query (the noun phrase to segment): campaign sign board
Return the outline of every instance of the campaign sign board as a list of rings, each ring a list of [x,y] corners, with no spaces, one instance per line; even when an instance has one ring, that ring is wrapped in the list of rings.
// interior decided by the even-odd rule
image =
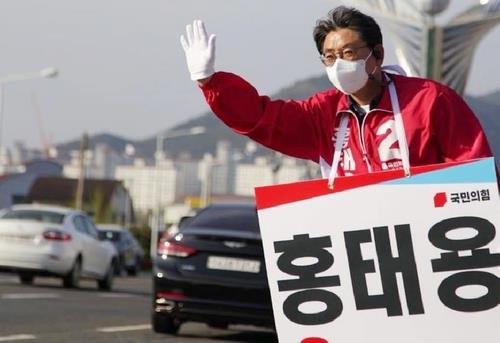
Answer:
[[[497,230],[500,226],[500,204],[493,158],[412,168],[412,177],[404,177],[402,171],[388,171],[336,179],[333,191],[327,187],[327,180],[316,180],[256,188],[257,207],[265,255],[266,265],[279,341],[283,343],[425,343],[451,343],[496,342],[500,340],[499,322],[500,278],[500,238]]]

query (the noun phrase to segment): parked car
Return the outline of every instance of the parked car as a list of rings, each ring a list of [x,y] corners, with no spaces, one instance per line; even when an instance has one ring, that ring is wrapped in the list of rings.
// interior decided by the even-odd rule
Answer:
[[[268,327],[273,327],[274,323],[270,294],[266,274],[262,245],[255,204],[216,204],[203,209],[193,217],[188,219],[173,232],[167,232],[160,240],[153,268],[153,290],[152,327],[155,332],[176,334],[182,323],[188,321],[204,322],[213,327],[224,328],[231,324],[249,324]]]
[[[96,227],[89,216],[84,212],[69,208],[40,205],[16,205],[0,211],[0,270],[18,273],[22,284],[32,284],[35,276],[54,276],[61,277],[64,287],[78,287],[80,278],[89,278],[97,280],[99,289],[108,290],[112,289],[114,265],[117,261],[116,248],[110,243],[99,239]]]
[[[132,233],[127,229],[121,226],[113,224],[99,224],[98,226],[99,236],[103,239],[110,241],[115,247],[118,253],[118,262],[114,273],[119,275],[122,271],[126,271],[128,275],[136,276],[141,267],[142,261],[144,257],[144,251]]]

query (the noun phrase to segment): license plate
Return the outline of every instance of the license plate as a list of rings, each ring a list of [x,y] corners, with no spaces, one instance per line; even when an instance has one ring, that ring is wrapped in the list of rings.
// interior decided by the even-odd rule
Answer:
[[[259,273],[260,269],[260,261],[250,260],[244,259],[223,257],[213,256],[209,256],[207,262],[207,268],[210,269],[234,271],[253,273]]]

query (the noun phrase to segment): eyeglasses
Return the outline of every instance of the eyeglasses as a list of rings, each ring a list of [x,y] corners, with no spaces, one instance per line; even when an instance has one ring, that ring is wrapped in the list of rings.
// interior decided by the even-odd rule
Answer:
[[[344,59],[349,61],[353,61],[357,58],[358,52],[360,49],[368,47],[367,44],[363,46],[355,47],[347,47],[339,51],[330,50],[320,55],[320,59],[324,65],[328,66],[332,66],[338,58]]]

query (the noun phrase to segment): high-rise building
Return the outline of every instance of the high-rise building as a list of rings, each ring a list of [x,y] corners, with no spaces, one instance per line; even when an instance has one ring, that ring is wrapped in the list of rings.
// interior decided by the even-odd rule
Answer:
[[[176,186],[178,174],[171,160],[165,160],[155,165],[146,165],[143,161],[138,159],[134,165],[127,165],[117,166],[115,170],[115,178],[122,181],[132,197],[135,211],[146,212],[159,208],[162,208],[174,202],[176,195]]]

